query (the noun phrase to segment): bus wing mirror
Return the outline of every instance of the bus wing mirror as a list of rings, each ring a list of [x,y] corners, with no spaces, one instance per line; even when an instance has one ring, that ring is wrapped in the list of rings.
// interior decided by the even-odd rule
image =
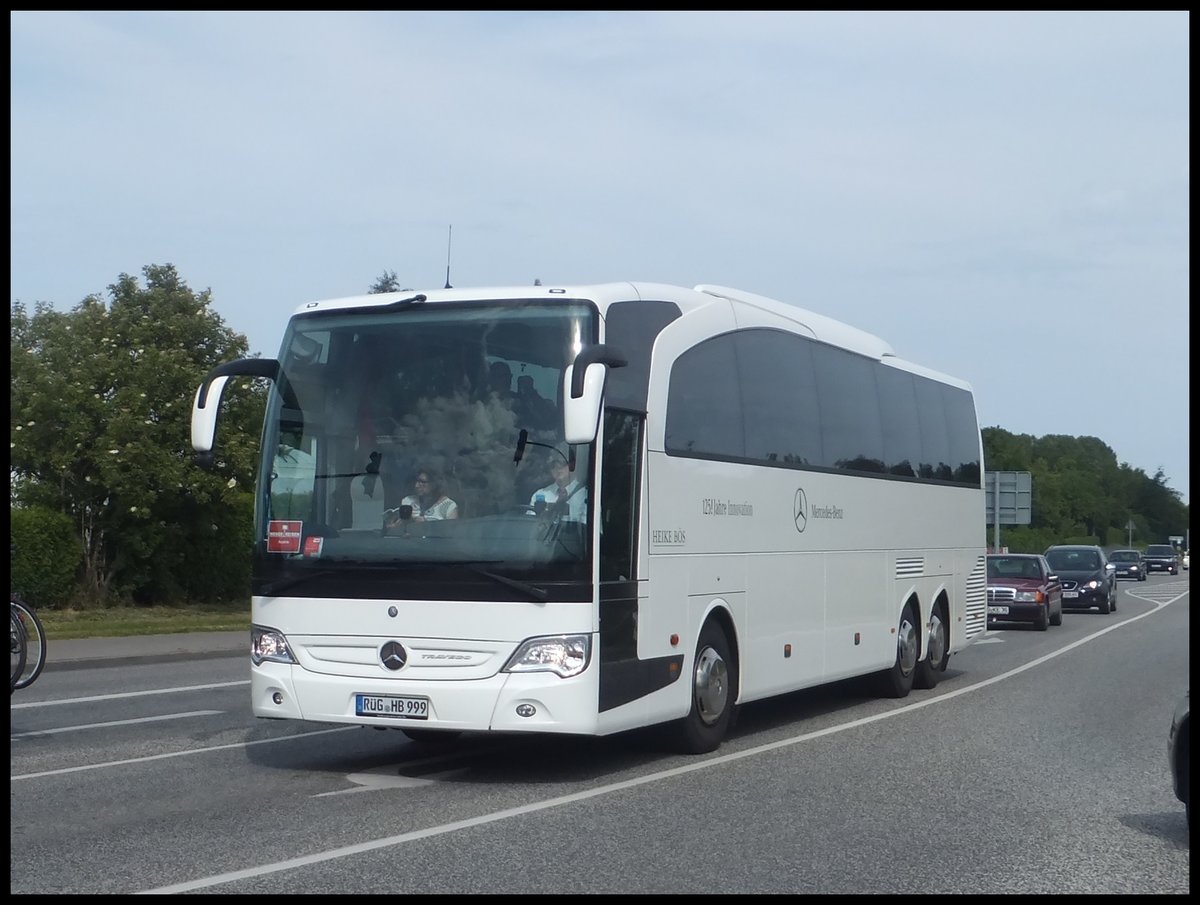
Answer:
[[[213,449],[220,403],[224,388],[229,378],[224,375],[210,381],[206,380],[197,390],[193,405],[191,421],[191,443],[196,455],[197,464],[206,465],[211,464],[211,453]]]
[[[195,453],[194,461],[202,467],[208,467],[212,464],[221,399],[229,378],[236,375],[277,379],[279,371],[279,362],[273,359],[237,359],[217,366],[210,370],[198,388],[194,399],[191,422],[191,443]]]
[[[625,357],[615,350],[602,344],[587,346],[577,355],[573,364],[567,366],[564,372],[564,438],[568,444],[589,443],[595,439],[608,368],[624,367],[627,363]]]

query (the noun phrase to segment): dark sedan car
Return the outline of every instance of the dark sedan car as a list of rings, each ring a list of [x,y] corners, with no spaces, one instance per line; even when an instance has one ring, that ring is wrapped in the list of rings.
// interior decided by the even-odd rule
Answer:
[[[1179,570],[1178,555],[1174,547],[1168,544],[1152,544],[1147,546],[1146,550],[1143,556],[1148,571],[1165,571],[1172,575],[1177,575]]]
[[[988,554],[987,559],[987,597],[989,626],[995,621],[1029,621],[1040,631],[1045,631],[1049,625],[1061,625],[1063,617],[1062,586],[1044,556],[1037,554]]]
[[[1110,563],[1101,547],[1094,545],[1055,545],[1048,548],[1044,554],[1052,569],[1063,585],[1063,609],[1081,608],[1085,609],[1098,608],[1103,615],[1115,611],[1117,606],[1117,585],[1115,565]]]
[[[1109,555],[1109,561],[1115,564],[1117,579],[1129,579],[1141,581],[1146,580],[1148,571],[1143,560],[1141,552],[1134,549],[1113,550]]]

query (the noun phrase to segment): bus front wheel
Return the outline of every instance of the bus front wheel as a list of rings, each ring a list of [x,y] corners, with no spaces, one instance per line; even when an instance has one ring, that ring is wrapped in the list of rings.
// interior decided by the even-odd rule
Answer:
[[[907,696],[913,686],[920,646],[920,639],[912,604],[905,604],[897,630],[896,655],[893,665],[879,674],[879,683],[883,697],[902,698]]]
[[[729,641],[723,629],[717,623],[709,621],[703,629],[698,640],[691,676],[691,704],[689,713],[677,726],[677,745],[683,753],[694,754],[708,753],[718,748],[731,725],[737,693],[736,670],[731,657]]]

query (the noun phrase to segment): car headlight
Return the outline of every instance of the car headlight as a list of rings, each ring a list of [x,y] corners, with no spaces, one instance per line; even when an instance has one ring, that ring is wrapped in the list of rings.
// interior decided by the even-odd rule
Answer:
[[[265,661],[295,664],[296,660],[291,654],[289,645],[285,635],[277,630],[256,625],[251,627],[251,659],[255,666],[259,665]]]
[[[1041,592],[1037,591],[1020,590],[1016,592],[1015,599],[1018,602],[1041,602],[1042,597]]]
[[[1085,586],[1086,588],[1094,590],[1100,587],[1100,581],[1093,579],[1088,582]]]
[[[552,672],[563,678],[573,677],[583,672],[590,662],[590,635],[580,634],[542,637],[529,639],[522,643],[504,666],[503,671],[512,673],[525,672]]]

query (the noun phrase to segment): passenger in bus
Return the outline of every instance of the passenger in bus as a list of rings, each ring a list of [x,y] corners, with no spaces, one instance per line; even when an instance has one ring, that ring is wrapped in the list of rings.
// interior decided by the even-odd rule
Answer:
[[[526,374],[517,378],[517,390],[514,402],[514,409],[521,424],[530,428],[544,430],[554,427],[557,412],[554,403],[540,395],[535,388],[532,376]]]
[[[586,521],[586,489],[572,474],[565,454],[558,454],[551,459],[549,467],[554,482],[532,493],[530,504],[535,514],[547,511],[553,514],[559,514],[567,521]]]
[[[512,388],[512,372],[509,366],[503,361],[494,361],[489,368],[489,387],[492,393],[503,402],[512,404],[515,400]]]
[[[438,477],[432,469],[423,468],[417,471],[414,481],[414,493],[404,497],[399,507],[384,512],[384,530],[400,526],[406,506],[410,517],[413,522],[421,522],[446,519],[457,519],[459,514],[457,503],[443,493]]]

